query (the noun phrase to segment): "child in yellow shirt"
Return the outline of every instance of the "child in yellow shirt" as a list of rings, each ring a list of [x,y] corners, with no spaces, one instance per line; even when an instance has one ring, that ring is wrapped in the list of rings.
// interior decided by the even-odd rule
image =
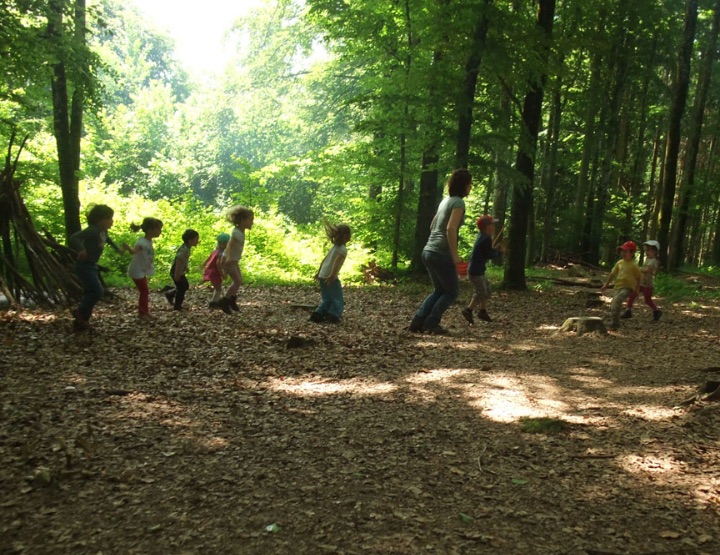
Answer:
[[[638,292],[642,275],[639,267],[634,259],[637,248],[636,244],[629,240],[618,248],[621,253],[621,258],[613,268],[606,282],[601,289],[602,295],[614,279],[613,298],[610,309],[611,322],[609,328],[612,330],[618,330],[620,323],[620,317],[622,310],[623,304],[630,295]]]

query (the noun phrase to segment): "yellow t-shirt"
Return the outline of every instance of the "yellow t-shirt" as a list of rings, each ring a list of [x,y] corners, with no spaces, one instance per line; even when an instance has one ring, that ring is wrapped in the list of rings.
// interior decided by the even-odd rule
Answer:
[[[642,275],[639,267],[634,260],[626,261],[621,259],[615,265],[610,276],[615,278],[614,289],[630,289],[636,292],[638,291]]]

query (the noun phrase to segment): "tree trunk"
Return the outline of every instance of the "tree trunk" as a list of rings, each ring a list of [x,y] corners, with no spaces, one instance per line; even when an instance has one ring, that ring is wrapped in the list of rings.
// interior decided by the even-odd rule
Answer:
[[[585,259],[596,266],[602,257],[600,252],[602,241],[607,204],[609,200],[611,186],[617,182],[620,161],[622,157],[619,152],[621,130],[620,119],[622,104],[625,93],[629,63],[628,54],[633,50],[634,36],[629,30],[630,26],[620,14],[620,34],[612,49],[611,58],[614,68],[612,80],[612,89],[606,117],[600,119],[607,122],[603,130],[603,155],[601,172],[591,215],[590,231]],[[631,16],[637,15],[632,11]]]
[[[494,159],[495,166],[494,181],[493,216],[499,220],[498,229],[504,228],[507,208],[508,186],[507,169],[511,155],[511,148],[505,144],[501,140],[495,148]],[[507,94],[504,90],[501,96],[499,109],[500,115],[500,120],[504,126],[509,122],[511,117],[510,102]]]
[[[63,15],[65,0],[51,0],[48,4],[48,34],[57,46],[58,61],[53,67],[51,86],[53,109],[53,129],[57,147],[59,171],[64,211],[65,231],[67,237],[80,230],[79,172],[80,166],[80,148],[82,133],[84,98],[84,84],[82,80],[86,78],[88,68],[84,67],[75,72],[80,76],[73,84],[74,90],[70,104],[68,90],[69,86],[66,63],[67,53],[63,37]],[[75,27],[74,46],[77,54],[82,52],[84,57],[86,27],[85,0],[75,0],[74,23]]]
[[[560,69],[556,80],[549,126],[547,156],[544,162],[541,180],[541,188],[545,193],[545,204],[543,214],[543,221],[541,251],[541,259],[546,260],[549,252],[551,235],[553,230],[553,223],[555,196],[557,184],[557,158],[559,143],[562,114],[562,68],[565,56],[561,55],[559,62]]]
[[[410,0],[405,0],[405,11],[408,53],[405,62],[405,97],[403,115],[403,130],[400,135],[400,143],[399,147],[400,153],[400,170],[398,182],[398,190],[395,219],[392,257],[391,264],[393,269],[397,269],[399,258],[399,253],[402,225],[402,215],[404,206],[405,188],[407,177],[407,134],[405,130],[409,120],[409,99],[407,98],[409,85],[409,76],[412,62],[411,51],[413,43],[413,33],[410,6]]]
[[[539,127],[541,119],[544,88],[547,77],[544,69],[540,78],[529,83],[529,90],[524,99],[520,137],[516,161],[516,168],[522,179],[513,186],[511,222],[509,237],[509,254],[504,276],[505,287],[526,290],[525,265],[529,217],[533,208],[533,186],[535,169],[534,167]],[[543,34],[543,64],[546,69],[549,59],[555,10],[555,0],[539,0],[538,4],[537,25]]]
[[[594,52],[591,64],[590,81],[588,87],[588,102],[583,125],[584,131],[584,139],[575,200],[575,213],[574,217],[575,235],[583,257],[585,257],[587,238],[584,233],[587,214],[586,209],[590,183],[590,173],[591,163],[597,147],[597,139],[596,122],[600,104],[599,99],[600,77],[602,58],[599,52]]]
[[[678,158],[681,136],[681,121],[685,109],[690,79],[690,69],[698,12],[698,0],[686,0],[685,21],[682,43],[678,59],[674,83],[673,98],[670,111],[667,141],[664,164],[664,173],[661,212],[658,239],[661,245],[660,256],[660,265],[671,270],[675,268],[669,267],[668,243],[675,196]]]
[[[438,167],[439,157],[436,147],[429,148],[423,153],[416,223],[415,236],[415,243],[411,267],[416,270],[422,268],[421,254],[429,235],[431,223],[437,207],[439,194],[438,181]]]
[[[458,116],[458,126],[455,159],[455,168],[467,168],[469,163],[469,155],[474,104],[478,77],[486,42],[489,23],[487,12],[493,0],[485,0],[473,34],[471,49],[465,68],[465,76],[461,95],[458,100],[457,108]]]
[[[691,204],[694,194],[696,168],[702,132],[703,121],[711,77],[720,26],[720,0],[716,0],[714,7],[714,14],[711,33],[704,51],[698,80],[684,165],[683,180],[680,195],[677,227],[672,247],[669,253],[668,268],[675,269],[682,265],[686,246],[686,233],[688,221],[691,217]]]

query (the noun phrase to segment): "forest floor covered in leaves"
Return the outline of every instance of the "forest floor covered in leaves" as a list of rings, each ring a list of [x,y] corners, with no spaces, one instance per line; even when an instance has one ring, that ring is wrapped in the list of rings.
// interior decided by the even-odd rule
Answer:
[[[0,312],[0,553],[55,554],[423,554],[720,554],[720,403],[699,403],[683,409],[673,408],[720,372],[720,302],[660,302],[665,316],[655,324],[642,303],[617,333],[579,336],[557,331],[567,316],[604,315],[608,306],[588,310],[583,289],[569,287],[523,293],[499,292],[492,300],[493,323],[467,327],[457,303],[445,317],[452,337],[419,335],[403,330],[428,287],[420,286],[345,288],[347,310],[340,326],[307,323],[308,311],[291,305],[317,302],[320,293],[310,288],[245,288],[239,297],[240,313],[232,316],[206,310],[207,290],[191,289],[187,313],[172,312],[158,292],[152,295],[157,321],[143,324],[134,315],[135,291],[119,290],[115,302],[100,305],[94,331],[72,335],[68,313]],[[465,282],[461,302],[471,294]]]

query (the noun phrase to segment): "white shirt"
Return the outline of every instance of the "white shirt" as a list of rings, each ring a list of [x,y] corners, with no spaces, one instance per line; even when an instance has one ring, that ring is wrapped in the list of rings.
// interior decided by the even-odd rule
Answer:
[[[330,275],[336,259],[341,256],[343,257],[343,264],[344,262],[344,258],[347,254],[347,249],[345,245],[333,245],[321,266],[318,276],[319,278],[324,279],[328,278]]]
[[[245,235],[244,231],[237,227],[234,227],[231,233],[231,238],[223,254],[223,261],[239,261],[242,257],[245,240]]]
[[[128,277],[135,279],[141,279],[144,277],[154,275],[154,249],[152,241],[144,237],[140,237],[136,242],[135,247],[140,247],[140,249],[133,253],[131,261],[128,267]]]

